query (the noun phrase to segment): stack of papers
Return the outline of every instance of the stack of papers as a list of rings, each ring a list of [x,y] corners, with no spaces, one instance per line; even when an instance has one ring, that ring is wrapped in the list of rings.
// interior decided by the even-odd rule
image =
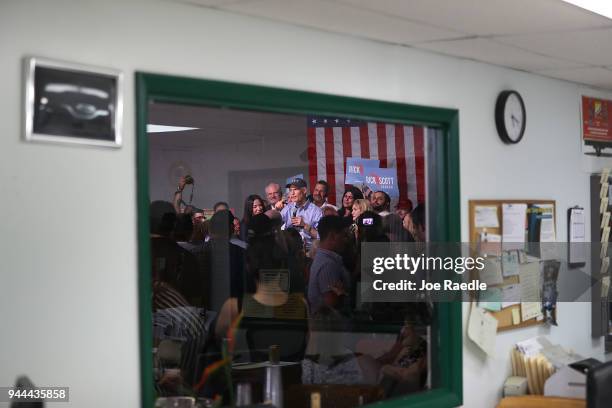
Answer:
[[[566,366],[571,363],[583,359],[583,357],[567,351],[560,345],[553,345],[549,340],[544,337],[536,337],[517,343],[511,354],[512,376],[527,377],[529,394],[544,395],[544,385],[547,379],[554,374],[556,370]]]

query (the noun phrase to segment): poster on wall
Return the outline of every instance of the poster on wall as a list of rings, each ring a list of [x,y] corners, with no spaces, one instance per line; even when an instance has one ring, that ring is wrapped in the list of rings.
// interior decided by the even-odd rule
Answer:
[[[24,136],[26,141],[35,141],[113,147],[121,147],[122,97],[122,75],[120,71],[107,68],[96,67],[35,57],[25,58],[24,109]]]
[[[397,168],[366,167],[365,170],[365,186],[373,192],[380,191],[386,192],[391,198],[395,198],[399,197],[399,191],[397,181]],[[364,194],[366,191],[364,188]]]
[[[376,159],[366,159],[354,157],[348,157],[346,160],[346,165],[345,184],[349,184],[358,186],[365,183],[365,168],[376,168],[380,166],[380,161]]]
[[[582,96],[581,103],[581,125],[583,150],[584,154],[600,156],[608,156],[612,157],[612,153],[603,153],[603,150],[612,148],[612,123],[610,120],[610,114],[612,111],[612,101],[601,98]]]

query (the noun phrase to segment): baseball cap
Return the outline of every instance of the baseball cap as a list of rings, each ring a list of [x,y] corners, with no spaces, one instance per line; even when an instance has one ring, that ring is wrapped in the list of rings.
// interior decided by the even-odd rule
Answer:
[[[301,178],[293,178],[286,186],[286,188],[293,186],[300,188],[305,188],[307,187],[307,183]]]

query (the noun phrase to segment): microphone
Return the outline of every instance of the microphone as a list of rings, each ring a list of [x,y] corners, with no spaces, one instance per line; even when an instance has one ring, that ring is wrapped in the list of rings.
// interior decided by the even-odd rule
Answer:
[[[292,213],[292,218],[295,218],[297,215],[297,208],[294,207]],[[293,226],[293,228],[299,229],[303,228],[300,226]]]

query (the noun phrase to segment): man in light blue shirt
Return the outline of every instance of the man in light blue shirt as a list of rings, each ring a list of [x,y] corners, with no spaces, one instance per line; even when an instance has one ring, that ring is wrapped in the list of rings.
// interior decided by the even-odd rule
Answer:
[[[302,178],[295,178],[285,187],[289,188],[289,199],[290,203],[282,209],[281,214],[284,229],[293,228],[297,229],[304,242],[304,246],[307,252],[311,248],[313,240],[318,239],[317,225],[323,214],[321,209],[307,200],[307,184]]]

